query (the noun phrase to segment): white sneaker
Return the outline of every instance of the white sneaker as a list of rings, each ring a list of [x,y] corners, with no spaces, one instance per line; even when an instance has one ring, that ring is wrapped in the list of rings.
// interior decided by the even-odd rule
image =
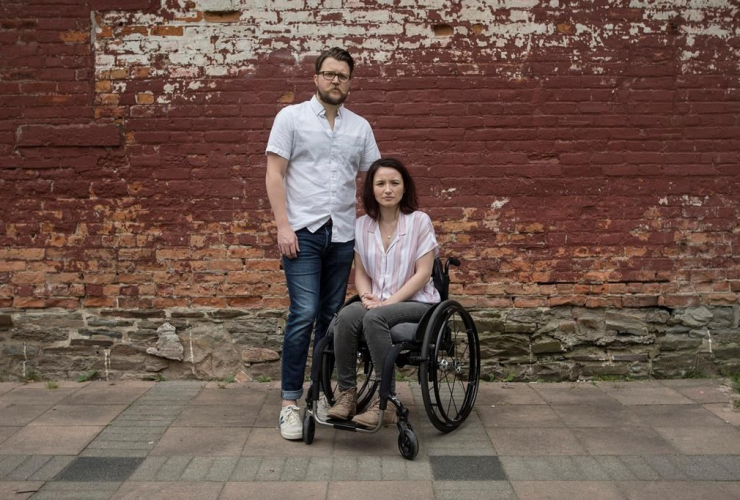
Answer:
[[[300,410],[298,406],[294,405],[289,405],[281,409],[279,420],[280,429],[282,437],[289,440],[295,440],[302,439],[303,435],[303,426],[300,414]]]
[[[325,395],[322,392],[320,398],[317,402],[316,407],[316,415],[320,420],[325,421],[328,419],[327,413],[331,407]]]

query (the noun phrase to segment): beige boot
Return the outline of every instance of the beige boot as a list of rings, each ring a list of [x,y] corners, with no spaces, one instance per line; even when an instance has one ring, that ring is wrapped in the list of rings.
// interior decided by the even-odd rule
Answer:
[[[372,428],[376,427],[379,420],[380,410],[380,400],[376,399],[370,407],[363,413],[354,417],[352,421],[364,426]],[[384,419],[383,426],[395,424],[398,420],[394,405],[390,404],[389,403],[384,414]]]
[[[357,388],[352,388],[348,390],[340,392],[334,405],[328,410],[327,415],[328,418],[342,420],[346,420],[353,417],[356,413],[357,399]]]

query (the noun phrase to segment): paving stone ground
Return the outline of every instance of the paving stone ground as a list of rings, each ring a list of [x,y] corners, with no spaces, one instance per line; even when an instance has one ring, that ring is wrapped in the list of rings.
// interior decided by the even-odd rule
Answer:
[[[740,413],[733,410],[734,393],[725,379],[576,383],[481,383],[475,410],[458,430],[442,435],[429,423],[417,382],[398,382],[398,394],[408,407],[421,449],[415,461],[404,460],[398,452],[396,427],[385,428],[377,434],[360,434],[318,427],[313,445],[282,440],[276,427],[281,394],[276,383],[232,384],[223,389],[210,382],[66,382],[51,390],[44,384],[0,383],[0,499],[191,499],[284,498],[288,496],[322,499],[356,498],[519,499],[622,499],[683,498],[740,499]]]

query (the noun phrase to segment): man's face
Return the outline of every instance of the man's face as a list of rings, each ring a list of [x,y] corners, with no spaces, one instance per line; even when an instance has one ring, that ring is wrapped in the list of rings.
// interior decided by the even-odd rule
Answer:
[[[322,74],[314,75],[314,79],[320,100],[327,104],[337,106],[343,103],[346,99],[349,93],[350,85],[350,81],[341,82],[337,75],[330,81],[325,78]],[[320,72],[332,72],[338,74],[349,76],[350,72],[349,65],[345,62],[330,58],[328,58],[323,61]]]

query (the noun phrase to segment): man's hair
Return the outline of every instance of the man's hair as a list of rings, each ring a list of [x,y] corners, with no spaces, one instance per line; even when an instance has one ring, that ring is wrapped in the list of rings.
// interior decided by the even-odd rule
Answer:
[[[379,214],[379,204],[375,198],[373,185],[375,176],[380,167],[385,167],[394,169],[400,173],[404,184],[404,193],[401,199],[399,207],[401,212],[405,214],[410,214],[418,209],[418,201],[414,182],[409,172],[400,160],[391,157],[387,157],[374,161],[367,172],[363,187],[362,199],[365,210],[368,216],[377,221]]]
[[[319,55],[315,63],[315,72],[317,75],[321,71],[321,67],[325,59],[330,58],[347,63],[348,64],[351,77],[354,67],[354,60],[347,50],[337,47],[333,47],[333,48],[326,50]]]

